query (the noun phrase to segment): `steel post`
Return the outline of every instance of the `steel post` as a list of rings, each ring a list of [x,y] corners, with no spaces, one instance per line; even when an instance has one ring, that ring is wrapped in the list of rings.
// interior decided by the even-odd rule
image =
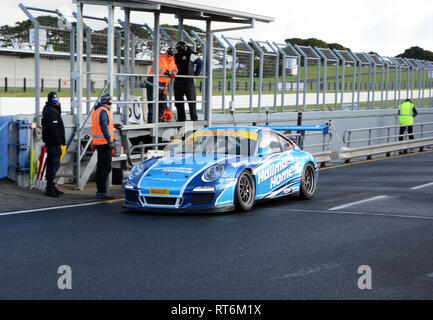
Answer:
[[[275,55],[275,64],[274,77],[275,75],[274,82],[274,112],[277,112],[277,104],[278,88],[279,68],[279,52],[273,47],[269,41],[265,41],[274,53]]]
[[[206,68],[205,91],[205,120],[208,128],[212,125],[212,79],[213,75],[212,74],[212,65],[213,61],[212,57],[213,51],[213,36],[211,28],[211,20],[206,20]]]
[[[240,39],[244,45],[250,52],[250,65],[249,90],[249,109],[252,114],[253,111],[253,103],[254,87],[253,89],[254,83],[254,51],[248,43],[242,38],[240,38]]]
[[[34,82],[35,84],[35,114],[40,114],[40,81],[39,83],[40,75],[40,45],[39,28],[39,24],[37,20],[33,16],[27,8],[20,2],[19,6],[32,23],[34,28],[34,64],[35,70],[34,68],[35,78]]]
[[[261,98],[263,89],[263,67],[264,53],[261,47],[252,39],[250,39],[250,40],[259,53],[259,60],[260,58],[259,65],[259,86],[258,91],[259,89],[258,96],[258,111],[260,114],[261,108]]]
[[[91,69],[91,34],[92,30],[88,27],[84,25],[86,37],[86,101],[86,114],[89,114],[91,110],[90,111],[91,105],[90,107],[91,91],[91,73],[90,75]]]
[[[76,53],[77,68],[77,72],[78,78],[76,79],[77,87],[76,105],[77,109],[75,121],[76,123],[76,173],[77,188],[82,188],[81,181],[81,165],[80,161],[81,157],[81,137],[80,133],[82,112],[82,104],[83,84],[83,80],[82,76],[83,74],[83,4],[77,1],[77,27],[76,25],[77,30],[76,34],[77,36],[76,47],[77,55]]]

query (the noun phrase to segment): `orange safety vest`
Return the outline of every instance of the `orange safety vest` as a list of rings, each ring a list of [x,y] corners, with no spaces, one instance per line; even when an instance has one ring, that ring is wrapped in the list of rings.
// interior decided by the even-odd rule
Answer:
[[[164,92],[165,94],[169,83],[170,83],[171,78],[167,77],[165,74],[166,71],[173,71],[174,75],[176,75],[178,71],[178,69],[175,63],[175,61],[174,57],[169,58],[165,53],[159,55],[159,83],[163,83],[165,85]],[[150,74],[154,74],[154,65],[152,65],[152,67],[150,71]]]
[[[107,142],[102,131],[100,123],[100,114],[102,110],[106,111],[108,118],[109,123],[108,124],[108,129],[110,137],[111,142],[113,142],[115,137],[113,120],[112,119],[112,115],[110,111],[107,107],[103,106],[102,106],[92,112],[92,141],[93,145],[103,145],[107,144]]]

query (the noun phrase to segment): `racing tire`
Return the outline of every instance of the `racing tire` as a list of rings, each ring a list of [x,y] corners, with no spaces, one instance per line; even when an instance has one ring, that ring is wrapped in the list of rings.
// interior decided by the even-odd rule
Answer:
[[[245,212],[251,210],[254,205],[255,199],[256,190],[254,178],[250,171],[246,170],[241,173],[238,180],[235,191],[235,204],[236,210]]]
[[[310,162],[305,166],[302,173],[300,189],[300,198],[304,200],[309,200],[313,198],[316,189],[317,183],[316,170],[313,164]]]

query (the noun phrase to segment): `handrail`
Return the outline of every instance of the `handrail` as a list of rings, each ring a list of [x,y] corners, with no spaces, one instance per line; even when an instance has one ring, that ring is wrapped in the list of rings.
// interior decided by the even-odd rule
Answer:
[[[77,133],[81,135],[88,121],[91,116],[92,112],[88,112],[90,113],[86,116],[86,118],[81,127],[78,131],[79,132],[75,131],[74,132],[69,140],[67,144],[67,149],[69,149],[69,148],[72,143],[74,139],[77,135]],[[107,81],[105,84],[98,97],[95,101],[94,107],[92,109],[98,104],[102,96],[108,87],[110,81]]]
[[[398,129],[402,127],[406,127],[406,125],[395,125],[393,126],[385,126],[368,128],[354,129],[349,129],[344,131],[343,138],[343,143],[349,145],[353,143],[366,142],[370,143],[374,141],[386,139],[389,141],[393,138],[403,137],[405,135],[391,135],[390,133],[391,129]],[[433,131],[424,131],[424,127],[429,125],[433,125],[433,122],[428,122],[422,123],[413,124],[413,127],[421,127],[421,132],[413,132],[412,135],[416,136],[420,135],[422,139],[424,134],[429,134],[433,133]],[[359,133],[361,132],[368,133],[368,138],[362,139],[352,140],[351,138],[353,133]],[[380,130],[387,130],[387,136],[373,137],[372,136],[373,131],[377,131]]]
[[[382,129],[395,128],[400,127],[404,127],[408,125],[395,125],[393,126],[388,126],[374,127],[368,128],[350,129],[346,130],[346,132],[355,132],[371,130]],[[427,123],[423,123],[413,124],[414,128],[416,126],[425,125],[429,125],[433,124],[433,122],[425,122]]]

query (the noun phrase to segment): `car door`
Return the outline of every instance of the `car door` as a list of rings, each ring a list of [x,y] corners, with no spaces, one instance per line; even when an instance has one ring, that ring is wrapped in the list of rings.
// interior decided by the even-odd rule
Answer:
[[[259,145],[259,149],[270,151],[271,153],[261,157],[261,164],[254,170],[254,174],[256,183],[256,199],[270,198],[284,194],[285,187],[290,183],[294,173],[293,167],[294,163],[294,159],[291,153],[293,146],[289,141],[273,131],[266,131],[262,133]]]

